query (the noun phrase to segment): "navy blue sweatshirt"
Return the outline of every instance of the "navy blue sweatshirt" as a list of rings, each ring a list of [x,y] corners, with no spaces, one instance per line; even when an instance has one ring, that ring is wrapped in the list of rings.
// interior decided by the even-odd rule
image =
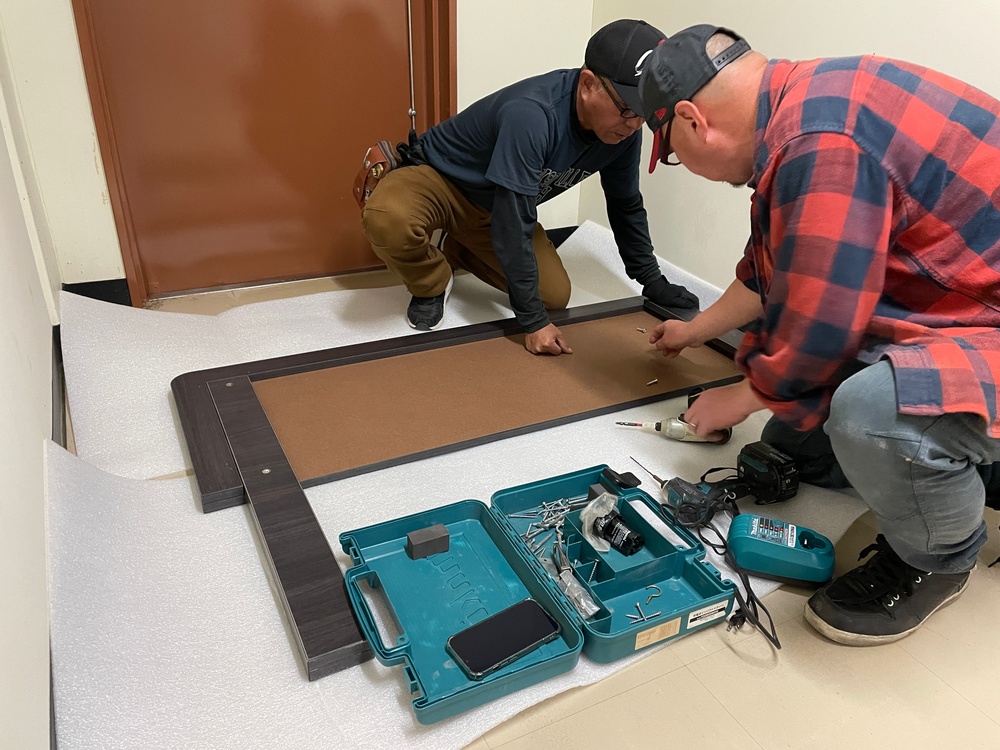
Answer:
[[[427,131],[419,138],[427,163],[449,179],[468,199],[492,212],[492,245],[508,282],[510,301],[516,318],[527,333],[539,330],[550,322],[538,292],[538,273],[531,239],[537,219],[537,205],[558,195],[595,173],[600,173],[611,227],[628,276],[645,286],[662,275],[650,241],[647,218],[639,189],[641,130],[616,145],[604,144],[591,132],[581,129],[576,112],[576,91],[579,69],[559,70],[515,83],[479,100],[461,112]]]

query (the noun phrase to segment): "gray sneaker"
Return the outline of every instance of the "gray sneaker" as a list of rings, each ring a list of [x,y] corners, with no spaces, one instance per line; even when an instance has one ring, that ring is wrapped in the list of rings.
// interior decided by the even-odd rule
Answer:
[[[955,600],[967,587],[972,571],[953,574],[926,573],[905,563],[892,549],[883,535],[879,534],[874,543],[861,552],[859,560],[873,552],[877,553],[863,565],[831,581],[813,594],[805,606],[805,619],[824,636],[839,643],[855,646],[876,645],[896,641],[915,631],[938,609]]]
[[[417,330],[429,331],[438,329],[442,325],[446,302],[452,289],[454,277],[453,275],[449,278],[446,288],[441,294],[431,297],[424,297],[412,296],[406,312],[406,319],[409,326]]]

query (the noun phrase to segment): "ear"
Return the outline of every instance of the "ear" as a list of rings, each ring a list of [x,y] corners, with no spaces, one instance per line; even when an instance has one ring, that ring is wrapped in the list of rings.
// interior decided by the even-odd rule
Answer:
[[[581,70],[578,84],[582,94],[589,97],[599,91],[602,87],[600,82],[594,72],[586,68],[582,68]]]
[[[678,103],[675,107],[675,119],[674,126],[675,128],[679,126],[690,129],[693,135],[699,140],[703,142],[707,141],[709,136],[708,131],[708,123],[704,113],[694,102],[685,100]]]

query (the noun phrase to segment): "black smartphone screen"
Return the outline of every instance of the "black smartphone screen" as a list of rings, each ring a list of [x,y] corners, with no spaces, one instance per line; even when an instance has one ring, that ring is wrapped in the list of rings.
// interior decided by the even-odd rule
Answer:
[[[447,648],[471,679],[480,679],[556,637],[560,631],[560,625],[532,598],[517,603],[450,637],[447,642]]]

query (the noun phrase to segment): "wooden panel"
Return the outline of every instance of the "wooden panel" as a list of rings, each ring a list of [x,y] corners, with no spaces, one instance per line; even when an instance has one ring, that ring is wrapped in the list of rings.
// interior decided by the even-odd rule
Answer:
[[[511,335],[520,330],[515,320],[504,320],[362,344],[187,373],[173,379],[171,387],[197,480],[204,512],[210,512],[245,503],[244,489],[207,386],[214,380],[243,376],[256,380],[273,377],[278,374],[288,375],[357,362],[401,355],[446,346],[453,346]],[[645,309],[660,319],[693,316],[697,311],[666,310],[638,297],[554,312],[549,316],[559,326],[611,316],[634,313]],[[739,337],[735,332],[709,344],[730,357]],[[580,419],[587,415],[577,415],[564,420]],[[377,463],[366,470],[383,468]],[[461,443],[454,448],[470,447]]]
[[[693,348],[668,361],[649,346],[647,333],[660,321],[643,310],[561,327],[573,344],[574,354],[556,357],[532,356],[523,349],[524,334],[500,337],[290,375],[255,381],[254,389],[297,477],[307,486],[314,479],[330,480],[410,459],[504,437],[667,398],[710,383],[740,378],[733,361],[707,348]]]
[[[324,534],[258,402],[249,379],[244,377],[212,383],[210,391],[222,422],[248,497],[255,525],[266,554],[274,587],[279,594],[309,680],[313,680],[365,661],[373,656],[355,621],[347,596],[342,574]]]

